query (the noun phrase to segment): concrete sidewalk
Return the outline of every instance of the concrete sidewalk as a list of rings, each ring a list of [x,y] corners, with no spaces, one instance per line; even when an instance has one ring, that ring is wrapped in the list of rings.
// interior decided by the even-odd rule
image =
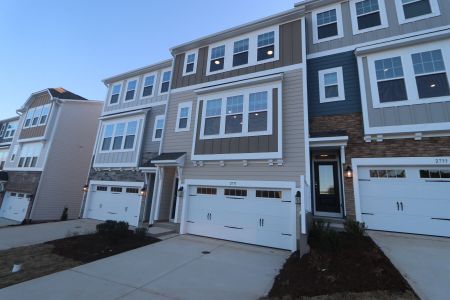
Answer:
[[[187,235],[182,235],[151,245],[104,259],[69,270],[36,279],[0,290],[0,299],[145,299],[236,299],[259,299],[269,291],[277,274],[290,253],[285,251]]]
[[[20,222],[4,218],[0,218],[0,228],[3,227],[5,227],[13,225],[19,225],[20,223]]]
[[[369,235],[391,261],[393,264],[407,280],[414,290],[422,300],[449,299],[450,291],[450,238],[444,238],[406,234],[370,231]]]
[[[44,223],[40,224],[6,227],[0,228],[0,250],[4,250],[12,248],[42,243],[48,241],[63,238],[75,234],[84,234],[94,232],[97,224],[101,223],[100,221],[85,219],[77,219],[79,220],[74,220],[59,222]]]

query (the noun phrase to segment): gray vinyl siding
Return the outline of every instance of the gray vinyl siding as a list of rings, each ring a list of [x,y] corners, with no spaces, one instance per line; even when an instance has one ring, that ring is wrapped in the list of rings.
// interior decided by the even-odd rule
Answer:
[[[310,54],[353,45],[393,37],[400,35],[431,29],[436,27],[447,26],[450,24],[450,10],[447,8],[448,4],[448,0],[438,0],[441,14],[442,15],[399,25],[396,6],[394,0],[385,0],[388,22],[389,26],[386,28],[372,31],[355,35],[353,35],[351,14],[349,2],[342,2],[342,13],[344,36],[345,37],[325,42],[321,42],[314,45],[313,41],[312,15],[310,12],[306,14],[307,30],[307,53]],[[342,1],[334,1],[338,2]]]
[[[103,114],[113,113],[114,111],[119,110],[127,109],[131,110],[135,107],[142,106],[151,105],[155,103],[163,101],[167,101],[168,97],[167,93],[160,96],[160,83],[162,74],[162,70],[157,70],[159,71],[155,71],[156,75],[155,82],[153,88],[153,96],[144,98],[141,97],[142,87],[144,83],[144,76],[149,73],[152,73],[152,71],[142,74],[137,77],[129,77],[132,78],[137,78],[138,80],[137,88],[135,94],[135,100],[124,102],[126,91],[127,80],[123,80],[110,85],[107,94],[107,98],[104,107]],[[109,105],[110,98],[113,85],[120,82],[122,85],[121,92],[119,98],[119,103],[115,105]],[[170,68],[170,65],[167,66]]]
[[[329,115],[336,115],[361,112],[361,101],[358,72],[357,61],[353,51],[351,51],[309,60],[307,61],[308,79],[308,99],[309,117],[313,117]],[[343,73],[345,96],[345,100],[325,103],[320,103],[319,71],[338,67],[343,67]]]
[[[208,57],[208,46],[201,47],[198,52],[198,62],[196,74],[183,76],[184,60],[185,54],[180,54],[175,57],[174,66],[174,71],[172,83],[172,89],[223,79],[258,72],[290,65],[294,64],[298,64],[302,62],[302,50],[301,43],[302,39],[301,32],[301,21],[297,20],[284,24],[280,25],[279,36],[279,60],[277,61],[237,69],[207,76],[206,72]]]
[[[143,149],[143,153],[159,153],[160,143],[159,141],[152,141],[153,134],[154,128],[155,118],[160,115],[165,115],[165,111],[166,105],[158,105],[160,106],[156,106],[152,107],[148,117],[147,118],[145,127],[143,135],[142,145]]]
[[[40,181],[30,218],[35,221],[40,220],[58,220],[63,212],[64,207],[68,207],[69,218],[73,219],[78,217],[83,194],[82,187],[87,181],[91,155],[95,141],[98,123],[98,119],[102,107],[102,103],[83,103],[75,102],[64,102],[60,108],[60,117],[55,125],[55,132],[53,138],[49,143],[50,144],[48,158],[43,172]],[[79,116],[83,116],[83,122],[79,122]]]
[[[372,127],[393,126],[404,125],[429,124],[435,123],[450,122],[450,102],[429,103],[381,108],[373,108],[373,101],[371,91],[372,88],[377,89],[376,82],[372,84],[370,81],[368,68],[367,59],[363,57],[363,62],[365,86],[367,92],[366,97],[367,101],[369,126]]]
[[[303,94],[302,68],[285,73],[283,80],[282,87],[282,91],[283,157],[284,162],[283,166],[269,166],[268,163],[253,163],[250,159],[247,166],[243,166],[242,161],[226,162],[224,167],[220,167],[218,163],[206,164],[202,167],[194,167],[190,160],[195,122],[193,117],[190,126],[190,131],[186,132],[174,132],[175,127],[178,104],[182,102],[193,101],[193,112],[196,112],[197,98],[193,91],[176,93],[172,93],[169,104],[163,146],[163,152],[187,152],[186,162],[183,171],[183,175],[184,179],[190,179],[259,180],[282,181],[294,181],[299,183],[300,177],[305,171],[305,158]]]

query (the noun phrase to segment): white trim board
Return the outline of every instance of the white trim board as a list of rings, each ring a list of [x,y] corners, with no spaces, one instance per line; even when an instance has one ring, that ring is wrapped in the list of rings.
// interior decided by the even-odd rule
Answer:
[[[343,22],[342,15],[341,2],[336,4],[332,4],[313,11],[311,14],[312,22],[312,26],[313,44],[316,44],[324,42],[330,41],[344,37]],[[317,15],[326,12],[330,11],[332,10],[336,10],[337,35],[326,38],[319,39],[318,32]],[[332,24],[328,23],[324,25]]]
[[[385,6],[385,0],[377,0],[379,9],[378,11],[373,11],[362,15],[357,16],[356,4],[365,0],[349,0],[350,9],[353,35],[365,33],[389,27],[387,16],[387,12]],[[380,18],[381,24],[377,26],[371,27],[364,29],[359,29],[358,22],[358,17],[359,17],[376,13],[378,12]]]
[[[431,8],[431,13],[408,19],[406,19],[404,12],[404,8],[403,6],[408,4],[402,4],[402,0],[393,0],[395,1],[397,16],[400,25],[425,19],[438,16],[441,14],[440,11],[439,5],[437,1],[438,0],[428,0]]]

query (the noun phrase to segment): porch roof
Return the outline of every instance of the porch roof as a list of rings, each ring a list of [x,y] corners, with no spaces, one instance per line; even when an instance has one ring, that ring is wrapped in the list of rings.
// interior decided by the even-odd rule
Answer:
[[[184,164],[186,152],[173,152],[171,153],[163,153],[159,155],[151,160],[151,163],[157,166],[184,166]]]

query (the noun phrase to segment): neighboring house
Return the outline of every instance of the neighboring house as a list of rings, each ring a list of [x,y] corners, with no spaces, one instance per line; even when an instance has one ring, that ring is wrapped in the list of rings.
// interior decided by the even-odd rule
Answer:
[[[151,161],[157,168],[154,200],[151,208],[150,223],[167,222],[178,224],[179,232],[293,250],[297,249],[297,240],[299,233],[296,222],[296,194],[304,187],[305,163],[305,130],[304,107],[306,75],[304,71],[305,55],[304,43],[305,29],[301,9],[293,9],[288,11],[183,44],[171,49],[174,60],[172,86],[168,105],[160,155]]]
[[[103,81],[108,88],[106,99],[100,119],[100,124],[93,154],[92,163],[82,215],[86,218],[105,220],[111,219],[127,221],[130,225],[137,226],[140,222],[148,222],[149,210],[152,199],[156,168],[149,161],[159,153],[170,86],[172,67],[172,60],[167,60],[162,62],[112,77]]]
[[[4,195],[4,186],[7,181],[8,177],[6,172],[2,171],[7,158],[8,153],[14,136],[17,130],[17,128],[19,117],[9,118],[4,120],[0,120],[0,208],[2,203],[2,199]]]
[[[5,195],[0,211],[0,216],[18,221],[36,221],[59,220],[63,212],[67,207],[68,219],[78,218],[82,195],[82,187],[85,182],[95,138],[102,102],[98,101],[89,101],[62,88],[49,88],[32,94],[18,111],[21,115],[18,124],[4,167],[7,174],[7,181],[5,185]]]
[[[393,231],[444,236],[450,236],[450,97],[449,81],[450,61],[450,12],[447,0],[361,0],[339,1],[311,0],[296,4],[306,8],[307,31],[307,50],[310,161],[313,200],[308,208],[314,216],[334,220],[347,218],[365,222],[369,229]]]

